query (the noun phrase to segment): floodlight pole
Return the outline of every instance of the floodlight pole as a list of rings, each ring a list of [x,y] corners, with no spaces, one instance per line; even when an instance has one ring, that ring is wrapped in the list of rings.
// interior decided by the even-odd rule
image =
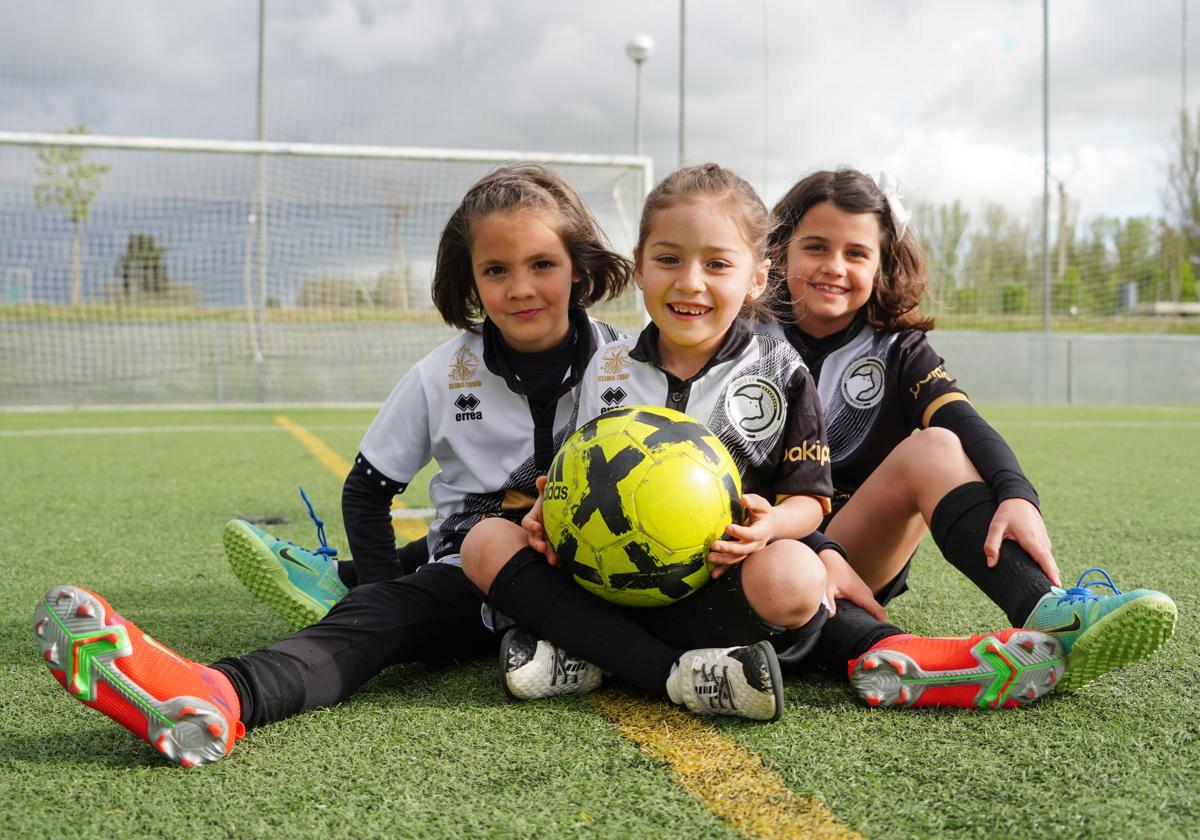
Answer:
[[[259,154],[256,158],[255,216],[257,239],[255,254],[259,288],[258,313],[259,341],[264,328],[267,291],[267,229],[266,206],[266,160]],[[266,17],[266,0],[259,0],[259,28],[257,89],[257,127],[256,138],[258,142],[265,142],[267,130],[266,101],[266,41],[265,37]],[[261,344],[256,350],[256,358],[261,361]]]
[[[679,57],[679,114],[678,137],[678,166],[682,167],[685,163],[686,158],[685,149],[685,113],[686,91],[686,0],[680,0]]]
[[[642,151],[641,113],[642,65],[652,55],[654,43],[650,36],[644,33],[633,36],[626,44],[626,54],[635,64],[634,134],[634,155],[640,155]]]
[[[1051,330],[1051,277],[1049,243],[1049,222],[1050,204],[1049,181],[1049,148],[1048,67],[1049,57],[1048,34],[1048,0],[1042,0],[1043,33],[1043,66],[1042,70],[1043,120],[1043,216],[1042,220],[1043,270],[1043,331],[1048,334]]]

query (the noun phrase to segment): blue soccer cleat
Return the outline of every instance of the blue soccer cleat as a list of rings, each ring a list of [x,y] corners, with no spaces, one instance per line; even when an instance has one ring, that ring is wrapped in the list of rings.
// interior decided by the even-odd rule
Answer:
[[[224,528],[223,541],[226,555],[234,572],[255,598],[280,614],[296,630],[318,622],[348,591],[338,575],[335,557],[337,552],[325,543],[322,521],[316,519],[309,504],[309,511],[317,525],[321,548],[311,551],[276,538],[243,520],[231,520]]]
[[[1067,653],[1066,672],[1058,689],[1066,691],[1078,690],[1105,673],[1150,656],[1168,640],[1174,632],[1177,610],[1174,601],[1163,593],[1145,589],[1122,592],[1103,569],[1090,568],[1080,576],[1075,586],[1065,590],[1055,587],[1035,606],[1024,626],[1055,636]],[[1095,594],[1090,587],[1108,588],[1112,594]],[[1103,580],[1086,580],[1095,573],[1103,576]]]

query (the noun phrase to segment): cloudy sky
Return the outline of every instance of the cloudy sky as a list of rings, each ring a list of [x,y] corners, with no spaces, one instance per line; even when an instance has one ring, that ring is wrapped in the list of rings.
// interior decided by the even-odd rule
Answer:
[[[771,202],[799,176],[817,167],[845,164],[895,173],[907,195],[933,201],[1000,202],[1022,212],[1039,202],[1042,181],[1041,0],[849,0],[839,5],[801,0],[687,0],[685,149],[688,161],[715,160],[744,173]],[[634,68],[623,47],[636,32],[651,35],[656,48],[643,70],[644,145],[661,176],[678,164],[680,0],[268,0],[268,135],[279,140],[613,153],[632,151]],[[250,0],[56,0],[52,3],[0,0],[0,129],[46,132],[84,121],[98,134],[254,139],[258,5]],[[1053,0],[1050,21],[1051,170],[1081,206],[1083,216],[1161,213],[1165,172],[1185,79],[1181,0]],[[1200,90],[1200,19],[1188,26],[1189,107],[1195,108]]]

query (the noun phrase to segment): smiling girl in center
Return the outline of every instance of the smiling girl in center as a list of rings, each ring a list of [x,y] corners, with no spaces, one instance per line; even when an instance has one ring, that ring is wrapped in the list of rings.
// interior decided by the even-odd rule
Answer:
[[[782,634],[814,641],[825,618],[825,569],[814,551],[799,540],[814,530],[829,508],[832,487],[827,457],[803,458],[795,453],[823,450],[825,433],[812,381],[798,354],[786,341],[756,334],[743,316],[761,305],[771,263],[765,256],[771,219],[761,200],[744,180],[712,163],[675,171],[647,197],[635,252],[635,277],[651,321],[637,338],[612,342],[598,352],[581,378],[577,427],[608,408],[660,404],[699,419],[726,445],[741,474],[746,522],[729,526],[725,538],[711,545],[712,580],[674,605],[646,609],[620,607],[589,594],[559,568],[536,515],[525,519],[534,536],[502,519],[483,520],[462,544],[463,570],[520,629],[509,632],[502,644],[502,680],[511,695],[525,699],[578,689],[536,675],[544,663],[559,661],[550,643],[604,671],[697,713],[775,719],[783,712],[779,663],[767,638]],[[686,499],[680,502],[680,515],[687,515]]]

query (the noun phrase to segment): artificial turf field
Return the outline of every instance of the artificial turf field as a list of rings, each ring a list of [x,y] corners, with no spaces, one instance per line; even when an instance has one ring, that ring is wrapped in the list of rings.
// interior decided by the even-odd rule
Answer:
[[[637,731],[621,710],[649,706],[610,688],[595,696],[510,705],[498,693],[493,659],[456,665],[394,667],[349,702],[255,730],[221,762],[191,771],[169,764],[143,742],[66,695],[39,660],[30,624],[36,600],[53,584],[74,583],[94,589],[150,634],[190,658],[205,661],[271,644],[289,630],[283,621],[251,599],[228,569],[221,549],[221,527],[231,516],[285,517],[272,531],[307,546],[316,540],[294,487],[302,483],[326,520],[330,543],[343,547],[339,480],[273,418],[284,413],[349,460],[373,413],[368,409],[0,413],[0,511],[7,569],[0,577],[0,789],[0,836],[479,837],[726,837],[807,833],[874,837],[1194,837],[1200,830],[1200,728],[1194,693],[1199,685],[1200,407],[985,409],[1016,450],[1040,493],[1059,565],[1070,582],[1088,565],[1106,566],[1120,586],[1161,589],[1176,599],[1180,616],[1175,636],[1155,658],[1104,678],[1077,695],[1052,695],[1026,709],[1008,712],[868,710],[855,702],[843,682],[825,675],[788,679],[786,715],[775,725],[666,715],[643,751],[620,731]],[[909,592],[891,605],[892,620],[914,632],[952,634],[1000,627],[1003,616],[925,542],[916,561]],[[758,798],[715,786],[732,766],[718,742],[756,764],[783,789]],[[405,502],[421,508],[429,502],[414,486]]]

